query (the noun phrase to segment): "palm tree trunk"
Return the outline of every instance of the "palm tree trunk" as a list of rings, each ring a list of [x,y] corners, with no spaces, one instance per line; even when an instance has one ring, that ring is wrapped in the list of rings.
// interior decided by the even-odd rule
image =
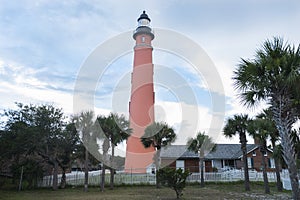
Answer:
[[[85,150],[85,159],[84,163],[85,173],[85,178],[84,187],[84,191],[87,192],[88,190],[88,159],[89,161],[88,155],[89,153],[86,147]]]
[[[277,157],[274,157],[275,166],[276,180],[276,186],[278,191],[280,192],[283,190],[282,181],[281,183],[280,169],[280,165],[279,161]],[[276,145],[274,140],[271,140],[272,144],[273,151],[275,149]]]
[[[266,163],[264,153],[265,155],[265,150],[261,150],[262,158],[261,162],[262,164],[263,176],[264,182],[265,192],[266,194],[270,194],[270,190],[268,180],[266,168]]]
[[[114,175],[115,171],[114,166],[114,154],[115,146],[112,142],[111,147],[112,145],[112,152],[111,161],[110,176],[110,189],[114,189]]]
[[[155,159],[156,174],[156,188],[160,188],[160,184],[158,180],[158,172],[160,168],[160,163],[161,165],[160,160],[160,154],[161,150],[159,148],[156,152]]]
[[[103,192],[104,191],[105,181],[105,171],[106,167],[104,163],[103,162],[102,168],[101,183],[101,191]]]
[[[243,156],[244,169],[245,185],[245,189],[246,191],[250,191],[250,184],[248,168],[247,157],[247,147],[246,149],[247,142],[245,133],[240,133],[240,138],[241,148]]]
[[[293,196],[292,194],[294,200],[300,200],[299,185],[299,180],[297,171],[297,167],[296,164],[290,162],[289,165],[290,165],[289,170],[290,177],[291,183],[293,194]]]
[[[288,167],[288,168],[290,179],[292,190],[292,196],[294,200],[300,200],[299,181],[297,170],[295,152],[292,139],[290,134],[292,126],[294,122],[294,117],[291,110],[288,106],[288,100],[283,97],[285,96],[280,95],[277,100],[272,106],[273,110],[273,114],[274,120],[275,122],[281,138],[281,145],[283,149],[283,157]]]
[[[202,156],[200,156],[200,180],[201,178],[200,186],[203,187],[205,186],[204,177],[204,160]]]
[[[280,165],[278,160],[276,159],[274,159],[275,165],[276,181],[277,190],[280,192],[284,191],[283,190],[283,187],[281,179],[280,170]]]
[[[115,170],[112,166],[110,169],[110,189],[113,190],[114,188],[114,176]]]
[[[283,134],[282,138],[282,142],[283,152],[284,153],[283,157],[285,161],[288,166],[288,168],[290,179],[292,190],[292,195],[294,200],[300,200],[299,183],[299,179],[297,171],[296,161],[295,157],[295,153],[291,139],[288,134]]]
[[[105,183],[105,171],[106,167],[105,163],[109,162],[108,161],[108,155],[109,145],[110,147],[109,139],[107,138],[105,138],[102,145],[103,149],[103,161],[102,159],[103,165],[102,171],[101,182],[101,189],[102,193],[104,191]]]

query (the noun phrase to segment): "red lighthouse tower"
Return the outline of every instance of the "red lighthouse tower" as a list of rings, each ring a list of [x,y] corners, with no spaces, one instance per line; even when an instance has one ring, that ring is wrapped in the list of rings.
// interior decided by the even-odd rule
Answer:
[[[129,104],[130,127],[132,128],[132,133],[127,142],[125,165],[125,171],[135,173],[146,173],[146,167],[153,162],[153,156],[155,152],[154,146],[146,149],[139,139],[144,135],[144,131],[146,127],[154,122],[154,97],[153,74],[152,51],[151,41],[154,39],[154,35],[150,26],[150,19],[144,10],[138,19],[138,26],[134,32],[133,37],[136,41],[136,44],[134,48],[134,57],[133,70],[131,80],[132,87],[131,90],[131,98]]]

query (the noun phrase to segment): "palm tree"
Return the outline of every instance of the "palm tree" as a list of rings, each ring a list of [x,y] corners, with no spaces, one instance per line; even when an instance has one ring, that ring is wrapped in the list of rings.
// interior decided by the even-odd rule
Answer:
[[[87,192],[88,190],[88,176],[89,168],[88,170],[89,156],[89,147],[93,146],[96,142],[95,132],[96,132],[94,124],[94,112],[92,111],[84,111],[80,113],[80,114],[73,117],[73,120],[75,124],[77,131],[81,136],[81,139],[85,147],[85,159],[84,164],[85,172],[84,191]]]
[[[110,188],[113,189],[114,185],[114,181],[115,167],[114,158],[115,146],[127,139],[132,131],[130,127],[129,126],[129,122],[130,121],[126,120],[125,116],[112,113],[110,113],[108,117],[102,116],[98,116],[98,122],[100,125],[103,132],[103,142],[102,146],[103,152],[103,161],[102,176],[101,187],[102,191],[104,188],[105,170],[106,166],[105,163],[109,163],[111,165],[109,166],[110,172]],[[110,162],[108,158],[108,153],[110,146],[111,148],[111,153]]]
[[[110,188],[113,189],[114,185],[114,180],[115,168],[114,158],[115,146],[122,142],[128,138],[132,132],[132,130],[130,127],[129,121],[124,117],[126,116],[114,114],[113,113],[109,115],[110,120],[113,121],[112,126],[112,130],[110,133],[110,138],[112,149],[111,165],[111,169]]]
[[[276,142],[280,140],[279,135],[279,133],[274,122],[272,118],[272,111],[269,109],[264,109],[263,112],[258,115],[257,114],[257,118],[264,119],[267,124],[269,124],[268,127],[268,131],[270,138],[272,148],[273,152],[273,158],[275,162],[276,183],[277,189],[278,191],[282,191],[283,189],[280,172],[280,164],[282,161],[282,150],[278,151],[278,147],[276,144]]]
[[[97,122],[98,122],[101,128],[101,130],[99,130],[100,134],[100,136],[102,143],[102,155],[101,159],[102,165],[101,181],[100,185],[102,193],[104,191],[105,181],[105,174],[106,166],[108,162],[108,152],[110,147],[110,143],[108,135],[108,131],[110,126],[108,118],[104,116],[98,116],[97,118]]]
[[[247,159],[247,143],[246,134],[248,126],[251,120],[249,119],[248,115],[234,115],[233,117],[228,119],[225,126],[223,130],[225,136],[230,138],[238,134],[240,140],[243,157],[245,184],[245,189],[246,191],[250,191],[250,185],[248,168]]]
[[[269,136],[269,132],[272,127],[272,123],[268,123],[268,121],[260,118],[255,118],[257,119],[252,120],[248,128],[249,134],[250,135],[254,138],[254,140],[258,141],[259,145],[259,149],[261,154],[261,164],[263,172],[264,185],[265,189],[265,193],[268,194],[270,193],[270,188],[269,186],[267,173],[266,168],[266,163],[265,156],[264,156],[267,151],[267,140]]]
[[[112,149],[110,173],[111,176],[110,181],[110,188],[113,189],[114,185],[114,181],[115,167],[114,158],[115,146],[122,142],[128,138],[132,131],[130,127],[129,122],[130,121],[126,120],[125,116],[111,113],[108,117],[106,122],[108,123],[107,130],[104,131],[106,135],[110,140],[111,145]]]
[[[176,137],[174,130],[165,123],[161,122],[154,122],[154,123],[150,125],[145,129],[145,134],[141,137],[141,141],[146,149],[152,146],[156,148],[156,155],[155,153],[153,160],[154,158],[157,173],[160,168],[160,156],[161,148],[166,146],[169,145],[175,141]],[[157,180],[156,183],[157,187],[159,187],[159,184]]]
[[[188,150],[192,151],[198,154],[199,155],[200,169],[200,176],[201,182],[200,186],[203,187],[205,186],[204,179],[204,158],[205,154],[209,153],[212,149],[214,149],[215,144],[212,141],[211,137],[210,137],[204,133],[198,132],[198,133],[195,138],[189,138],[187,142]]]
[[[284,44],[283,39],[274,37],[274,39],[265,41],[261,49],[257,50],[255,58],[251,60],[242,59],[236,71],[234,71],[235,88],[240,91],[240,96],[244,104],[249,107],[253,107],[262,101],[269,103],[272,111],[274,120],[280,136],[284,159],[288,167],[294,199],[300,199],[299,186],[299,179],[297,171],[295,150],[291,138],[291,132],[293,124],[296,122],[298,116],[296,103],[299,102],[300,68],[300,46],[297,48],[289,44]]]

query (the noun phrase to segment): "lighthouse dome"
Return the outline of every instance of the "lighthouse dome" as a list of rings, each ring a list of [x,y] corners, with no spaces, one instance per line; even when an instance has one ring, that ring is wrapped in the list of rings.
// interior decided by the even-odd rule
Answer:
[[[143,19],[145,19],[149,21],[150,22],[151,21],[147,14],[146,13],[145,9],[143,12],[137,20],[138,22]]]
[[[146,11],[143,11],[143,12],[137,20],[138,22],[138,26],[150,26],[150,21],[151,21],[147,14],[146,15]]]

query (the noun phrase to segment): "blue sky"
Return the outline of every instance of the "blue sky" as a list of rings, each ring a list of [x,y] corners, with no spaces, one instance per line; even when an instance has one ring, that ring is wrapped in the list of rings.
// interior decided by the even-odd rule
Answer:
[[[188,37],[201,46],[214,63],[222,80],[226,98],[226,117],[242,112],[253,113],[258,112],[252,110],[248,111],[240,105],[232,85],[232,72],[239,62],[240,58],[251,58],[256,50],[265,40],[275,36],[281,36],[290,43],[300,44],[300,2],[295,0],[290,1],[274,0],[260,0],[196,1],[188,0],[152,1],[90,0],[86,1],[36,0],[7,1],[0,0],[0,90],[1,94],[0,109],[13,108],[14,102],[35,103],[51,103],[64,108],[65,112],[71,114],[73,110],[73,92],[77,76],[82,65],[94,49],[102,43],[121,33],[134,30],[137,24],[136,20],[144,9],[148,12],[153,28],[169,29],[180,33]],[[154,64],[171,68],[185,80],[196,96],[200,115],[200,121],[199,130],[209,130],[208,124],[212,115],[211,95],[205,84],[203,77],[195,72],[189,63],[171,54],[155,49],[155,38],[154,42]],[[95,106],[98,113],[106,113],[112,110],[112,95],[120,80],[124,80],[123,90],[130,91],[129,76],[123,76],[130,73],[132,62],[132,52],[115,60],[107,69],[104,76],[99,81],[95,97]],[[161,119],[167,121],[178,129],[183,120],[175,113],[181,109],[175,94],[172,94],[172,87],[181,85],[173,83],[169,89],[156,85],[156,101],[166,116]],[[127,102],[121,109],[126,112]],[[132,40],[132,48],[135,42],[131,36],[128,40]]]

